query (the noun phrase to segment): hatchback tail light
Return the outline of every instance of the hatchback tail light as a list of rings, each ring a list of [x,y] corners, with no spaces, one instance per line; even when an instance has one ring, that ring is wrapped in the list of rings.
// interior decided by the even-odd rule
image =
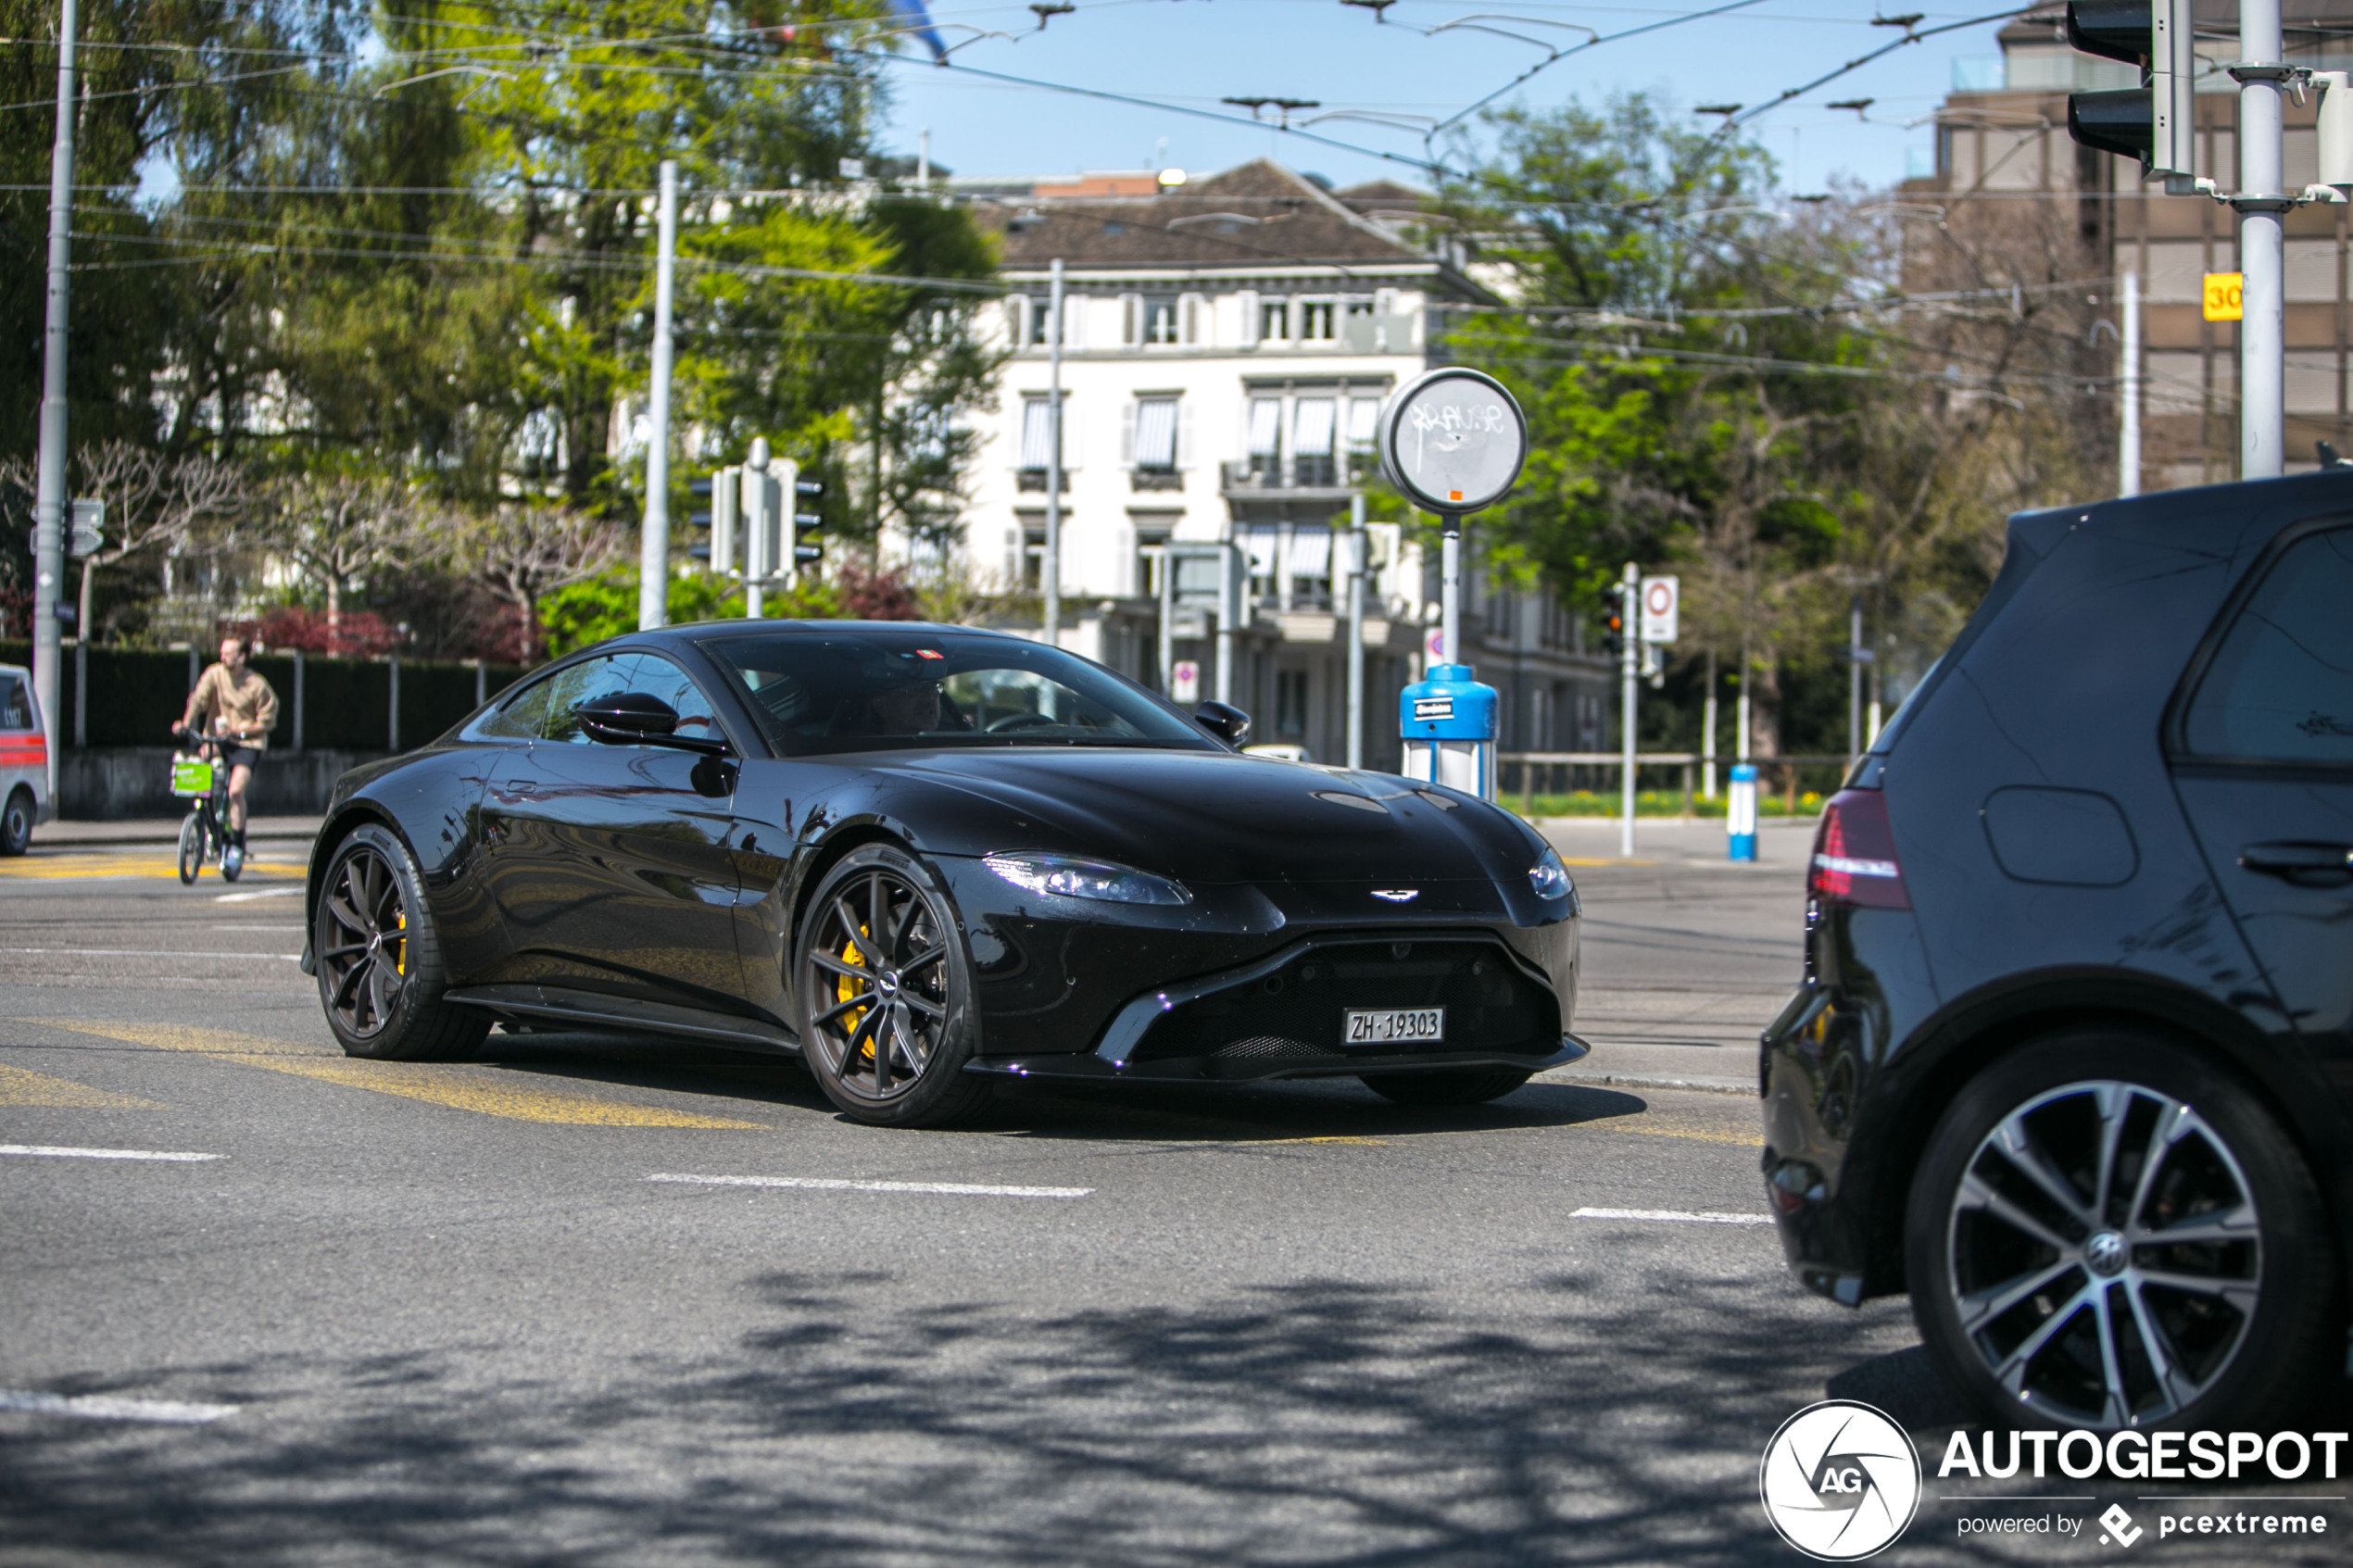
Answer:
[[[1825,807],[1814,846],[1808,882],[1809,896],[1820,906],[1843,905],[1903,909],[1911,908],[1893,838],[1883,792],[1874,789],[1844,789],[1834,795]]]

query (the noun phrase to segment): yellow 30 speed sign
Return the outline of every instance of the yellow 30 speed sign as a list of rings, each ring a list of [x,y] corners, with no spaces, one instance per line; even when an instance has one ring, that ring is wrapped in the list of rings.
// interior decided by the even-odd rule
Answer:
[[[2208,321],[2237,321],[2243,320],[2243,272],[2204,274],[2203,299],[2203,318]]]

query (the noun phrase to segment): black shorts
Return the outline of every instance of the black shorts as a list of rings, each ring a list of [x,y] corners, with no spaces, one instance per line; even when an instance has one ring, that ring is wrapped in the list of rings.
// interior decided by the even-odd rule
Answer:
[[[249,769],[257,765],[261,754],[256,747],[223,744],[219,746],[219,759],[223,765],[231,767],[244,766]]]

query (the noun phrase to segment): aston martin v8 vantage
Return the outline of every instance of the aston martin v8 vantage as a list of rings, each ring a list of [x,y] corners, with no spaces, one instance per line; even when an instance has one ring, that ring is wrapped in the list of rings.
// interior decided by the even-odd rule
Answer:
[[[967,1112],[1007,1079],[1219,1080],[1348,1075],[1408,1104],[1483,1101],[1585,1051],[1570,1033],[1577,962],[1578,895],[1556,853],[1514,816],[1468,796],[1407,779],[1239,755],[1247,717],[1214,703],[1190,713],[1091,661],[1008,633],[909,623],[731,621],[616,638],[535,672],[424,749],[353,771],[338,784],[309,862],[307,955],[331,1029],[355,1057],[461,1059],[494,1023],[629,1029],[798,1057],[848,1115],[877,1123],[939,1125]]]

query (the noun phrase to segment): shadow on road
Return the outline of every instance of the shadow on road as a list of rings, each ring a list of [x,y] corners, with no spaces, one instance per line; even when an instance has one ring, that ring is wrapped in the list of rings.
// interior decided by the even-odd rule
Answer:
[[[636,1358],[583,1384],[504,1376],[497,1344],[346,1364],[256,1361],[175,1374],[249,1408],[220,1426],[187,1432],[54,1423],[0,1432],[0,1555],[208,1562],[772,1562],[1235,1565],[1787,1562],[1755,1501],[1755,1471],[1764,1439],[1786,1415],[1856,1372],[1853,1348],[1870,1322],[1792,1297],[1760,1312],[1750,1281],[1660,1264],[1642,1305],[1594,1313],[1584,1278],[1565,1273],[1507,1320],[1465,1305],[1465,1292],[1380,1287],[1331,1279],[1212,1294],[1199,1305],[1111,1311],[1032,1300],[901,1301],[891,1273],[753,1274],[741,1282],[752,1323],[727,1354]]]
[[[1394,1105],[1350,1079],[1281,1081],[1260,1085],[1118,1084],[1088,1085],[1010,1084],[961,1130],[1048,1139],[1241,1141],[1325,1136],[1386,1138],[1437,1133],[1567,1126],[1640,1115],[1649,1104],[1637,1095],[1606,1088],[1546,1083],[1532,1085],[1494,1104],[1420,1110]],[[803,1067],[790,1059],[759,1057],[620,1034],[493,1034],[476,1060],[502,1069],[539,1076],[791,1107],[836,1115]],[[1727,1115],[1753,1126],[1753,1103],[1727,1101]]]

